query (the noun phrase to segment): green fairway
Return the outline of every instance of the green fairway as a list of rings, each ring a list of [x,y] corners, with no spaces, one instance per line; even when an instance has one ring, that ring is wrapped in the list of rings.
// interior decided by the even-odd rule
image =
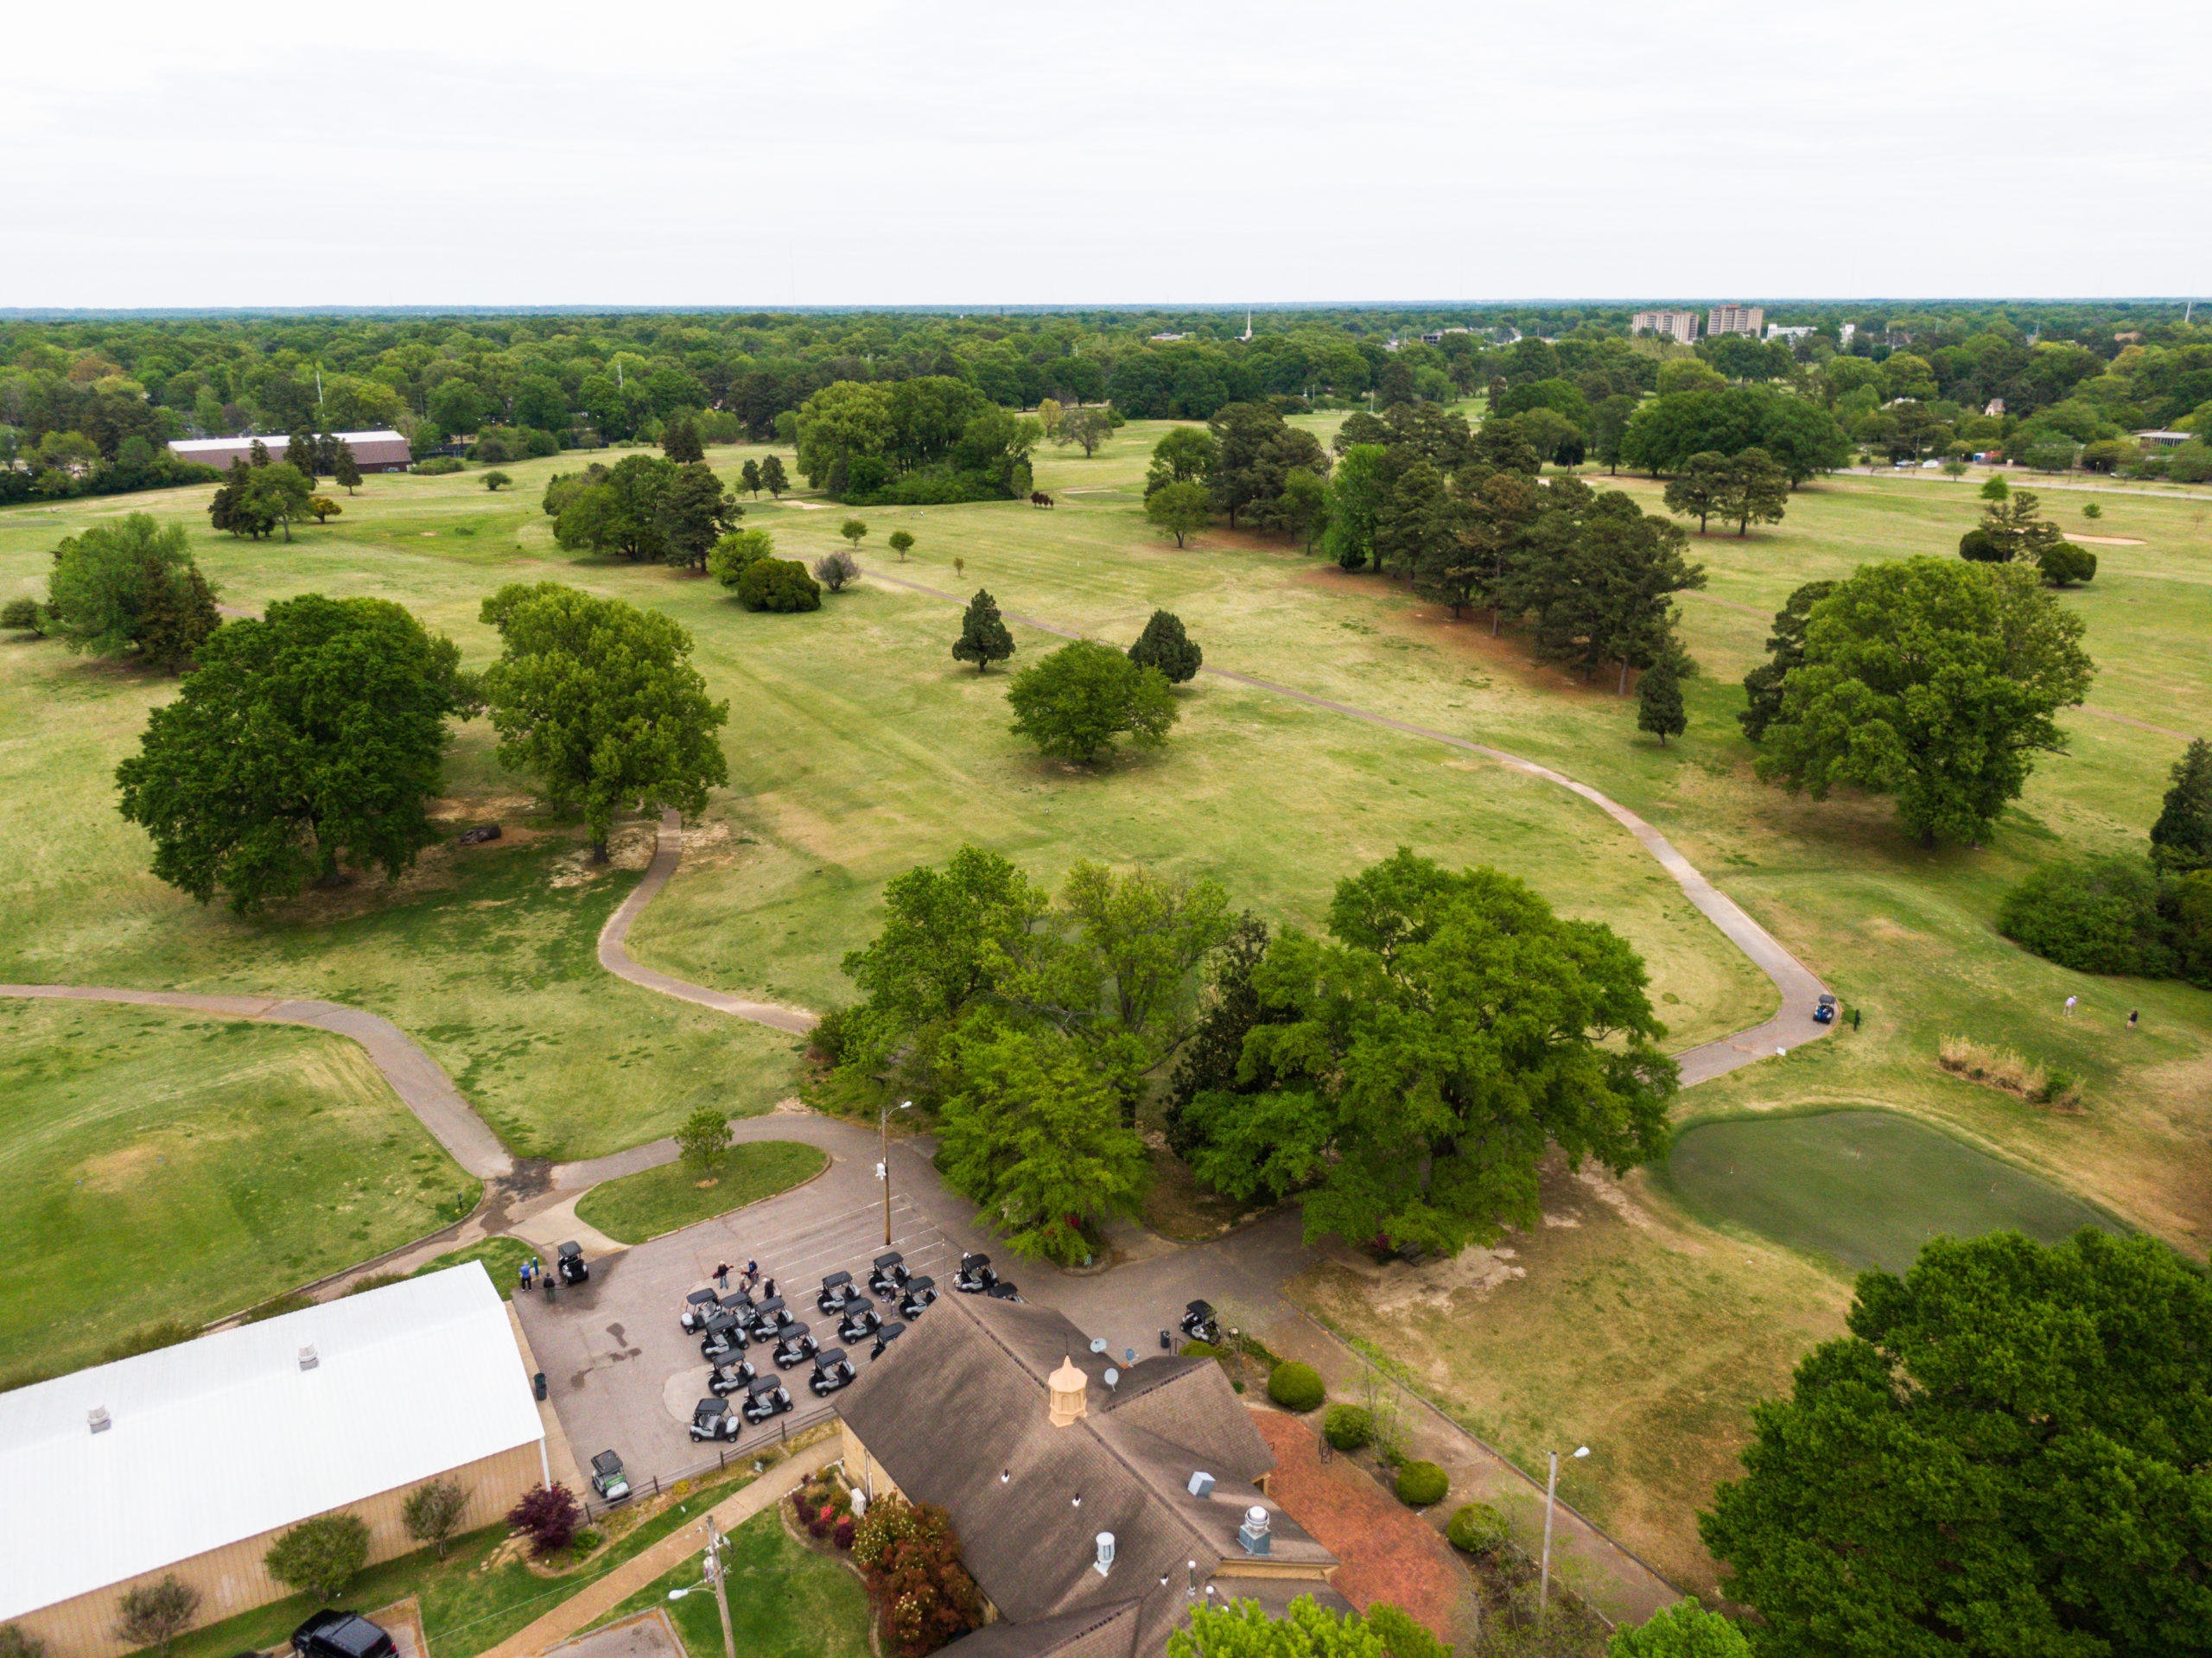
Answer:
[[[474,1185],[409,1114],[352,1042],[313,1032],[213,1020],[113,1005],[0,1001],[0,1096],[9,1106],[0,1165],[0,1374],[54,1373],[96,1360],[109,1346],[148,1326],[173,1320],[195,1326],[404,1242],[454,1218],[457,1194]]]
[[[2044,1243],[2058,1242],[2085,1226],[2126,1231],[2091,1206],[2012,1166],[1900,1114],[1872,1111],[1839,1111],[1700,1123],[1681,1134],[1667,1161],[1668,1173],[1681,1194],[1701,1210],[1793,1247],[1829,1255],[1853,1270],[1873,1267],[1902,1273],[1932,1236],[1968,1237],[2014,1229]]]
[[[681,1160],[605,1182],[591,1189],[577,1204],[577,1217],[619,1242],[632,1245],[769,1197],[811,1178],[829,1164],[827,1155],[814,1147],[796,1142],[770,1140],[741,1143],[731,1147],[707,1175]]]

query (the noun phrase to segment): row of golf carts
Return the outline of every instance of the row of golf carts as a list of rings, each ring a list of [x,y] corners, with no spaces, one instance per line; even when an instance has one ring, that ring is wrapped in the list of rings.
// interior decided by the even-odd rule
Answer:
[[[779,1373],[811,1363],[805,1385],[817,1397],[826,1397],[852,1382],[856,1374],[843,1346],[820,1347],[809,1324],[795,1317],[780,1294],[757,1302],[744,1290],[721,1294],[705,1287],[691,1292],[678,1316],[681,1329],[700,1338],[701,1356],[711,1366],[708,1385],[711,1397],[699,1401],[688,1432],[694,1441],[735,1441],[745,1422],[761,1423],[794,1407],[782,1376],[766,1373],[742,1355],[758,1347]],[[870,1342],[869,1361],[876,1359],[938,1297],[934,1278],[910,1274],[901,1253],[893,1249],[874,1258],[864,1291],[845,1270],[825,1275],[814,1301],[822,1317],[836,1318],[836,1339],[854,1346]],[[985,1255],[963,1255],[955,1289],[1018,1301],[1015,1286],[1000,1280]],[[890,1302],[897,1318],[887,1318],[872,1305],[871,1296]]]

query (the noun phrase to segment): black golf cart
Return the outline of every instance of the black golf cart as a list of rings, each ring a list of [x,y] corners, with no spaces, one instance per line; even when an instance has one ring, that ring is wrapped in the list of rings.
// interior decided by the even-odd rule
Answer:
[[[882,1318],[871,1307],[855,1307],[846,1312],[836,1328],[839,1339],[848,1343],[857,1343],[868,1339],[882,1326]]]
[[[706,1323],[719,1308],[715,1292],[710,1288],[702,1288],[690,1293],[685,1299],[685,1304],[679,1315],[680,1326],[684,1333],[696,1335],[702,1332]]]
[[[937,1299],[938,1292],[932,1277],[925,1274],[914,1277],[908,1281],[897,1304],[897,1309],[902,1318],[910,1320],[917,1318]]]
[[[719,1364],[711,1370],[709,1381],[709,1391],[717,1396],[727,1396],[744,1391],[756,1378],[756,1369],[749,1361],[735,1360]]]
[[[1022,1300],[1014,1281],[1001,1280],[987,1292],[988,1298],[1018,1303]]]
[[[1838,1000],[1833,994],[1822,993],[1819,997],[1812,1016],[1815,1021],[1824,1025],[1834,1022],[1838,1014]]]
[[[817,1310],[826,1316],[836,1316],[867,1299],[865,1295],[854,1283],[850,1272],[838,1271],[824,1276],[817,1301]]]
[[[907,1325],[893,1321],[886,1324],[879,1330],[870,1352],[871,1362],[880,1358],[890,1343],[905,1333]]]
[[[596,1454],[591,1459],[591,1485],[601,1499],[611,1504],[627,1500],[632,1493],[619,1455],[610,1449]]]
[[[708,1320],[700,1344],[701,1357],[712,1365],[725,1363],[744,1351],[747,1344],[747,1339],[736,1318],[732,1314],[718,1312]]]
[[[699,1400],[688,1430],[693,1441],[736,1441],[741,1431],[741,1424],[737,1414],[732,1412],[727,1401],[719,1397]]]
[[[973,1253],[962,1255],[954,1286],[955,1289],[962,1293],[977,1294],[988,1293],[998,1281],[998,1276],[993,1268],[988,1255]]]
[[[757,1424],[792,1408],[792,1401],[780,1378],[763,1375],[750,1384],[747,1398],[741,1409],[745,1420]]]
[[[1201,1299],[1190,1302],[1180,1322],[1180,1329],[1187,1338],[1210,1345],[1219,1345],[1221,1337],[1215,1311],[1210,1304]]]
[[[559,1278],[563,1285],[573,1286],[587,1282],[590,1277],[589,1267],[583,1256],[580,1243],[572,1241],[561,1243],[556,1250],[556,1263]]]
[[[868,1288],[876,1295],[888,1297],[895,1295],[906,1284],[909,1276],[901,1251],[889,1250],[874,1258],[868,1280]]]
[[[771,1356],[779,1369],[788,1370],[814,1356],[818,1347],[810,1334],[809,1326],[804,1323],[794,1323],[785,1326],[777,1332],[775,1347]]]
[[[816,1357],[814,1369],[808,1381],[809,1388],[817,1396],[827,1396],[853,1382],[855,1374],[842,1349],[833,1348],[823,1351]]]

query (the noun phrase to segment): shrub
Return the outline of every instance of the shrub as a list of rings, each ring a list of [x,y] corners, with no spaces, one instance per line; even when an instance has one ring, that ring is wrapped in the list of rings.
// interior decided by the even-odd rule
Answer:
[[[459,457],[435,454],[416,463],[414,469],[418,474],[433,475],[445,475],[460,473],[465,470],[465,464]]]
[[[571,1544],[572,1551],[580,1557],[599,1547],[605,1540],[605,1534],[594,1528],[582,1528],[575,1534]]]
[[[832,1534],[832,1540],[836,1547],[842,1551],[849,1552],[852,1547],[856,1528],[855,1522],[849,1515],[839,1521]]]
[[[495,492],[503,486],[511,486],[514,481],[512,476],[504,471],[493,470],[484,474],[482,480],[486,490]]]
[[[1948,1034],[1939,1042],[1938,1062],[1942,1068],[1967,1079],[2020,1095],[2030,1101],[2071,1109],[2080,1102],[2080,1081],[2069,1072],[2026,1060],[2014,1051],[1996,1049],[1962,1036]]]
[[[1462,1506],[1451,1516],[1446,1533],[1447,1539],[1457,1550],[1479,1556],[1489,1556],[1509,1540],[1510,1529],[1503,1515],[1490,1504],[1477,1502]]]
[[[2200,440],[2183,445],[2166,457],[2165,475],[2174,481],[2194,483],[2212,481],[2212,445]],[[2145,462],[2146,474],[2149,463]]]
[[[736,596],[747,610],[757,612],[792,613],[820,609],[820,588],[798,561],[762,558],[747,564],[736,582]]]
[[[810,1045],[834,1064],[844,1063],[865,1036],[864,1006],[835,1009],[821,1017],[809,1035]]]
[[[118,1601],[118,1621],[113,1629],[114,1638],[134,1648],[154,1647],[165,1658],[173,1639],[193,1623],[201,1603],[201,1591],[168,1572],[158,1584],[137,1585],[125,1591]]]
[[[465,1512],[469,1494],[457,1481],[435,1480],[412,1491],[403,1505],[403,1522],[410,1540],[433,1545],[439,1558],[445,1559],[448,1540]]]
[[[2038,567],[2044,580],[2052,586],[2063,587],[2094,581],[2098,567],[2097,555],[2076,543],[2063,541],[2042,552],[2038,559]]]
[[[1223,1349],[1211,1344],[1194,1341],[1185,1344],[1180,1350],[1180,1356],[1218,1359],[1223,1356]]]
[[[39,607],[35,600],[26,597],[10,600],[0,608],[0,629],[38,633],[42,632]]]
[[[575,1498],[564,1485],[556,1483],[550,1486],[537,1485],[526,1491],[505,1518],[512,1531],[531,1537],[534,1555],[551,1555],[569,1546],[581,1527],[582,1516]]]
[[[1405,1464],[1399,1472],[1395,1489],[1398,1499],[1408,1507],[1427,1508],[1442,1502],[1449,1491],[1448,1476],[1439,1465],[1427,1461],[1412,1461]]]
[[[1976,528],[1967,531],[1961,537],[1959,545],[1960,556],[1971,562],[2004,562],[2009,559],[2009,549],[2002,539],[1984,528]]]
[[[959,1560],[958,1536],[944,1509],[887,1495],[873,1503],[853,1533],[852,1555],[864,1571],[885,1631],[901,1658],[919,1658],[983,1622],[983,1609],[980,1591]]]
[[[843,587],[859,577],[862,572],[857,560],[849,551],[832,551],[815,562],[812,572],[816,579],[833,594],[841,592]]]
[[[1998,915],[1998,931],[2034,953],[2080,972],[2159,976],[2171,971],[2171,956],[2160,938],[2157,879],[2146,863],[2138,860],[2115,857],[2080,863],[2048,865],[2033,871],[2005,896]]]
[[[1373,1420],[1371,1413],[1363,1407],[1339,1403],[1330,1408],[1325,1420],[1324,1432],[1330,1445],[1338,1451],[1354,1451],[1368,1444],[1373,1436]]]
[[[46,1645],[43,1641],[26,1634],[17,1624],[11,1623],[0,1627],[0,1658],[44,1658]]]
[[[1287,1410],[1301,1413],[1315,1409],[1324,1402],[1326,1390],[1317,1371],[1308,1364],[1294,1361],[1278,1364],[1270,1373],[1268,1384],[1269,1398]]]

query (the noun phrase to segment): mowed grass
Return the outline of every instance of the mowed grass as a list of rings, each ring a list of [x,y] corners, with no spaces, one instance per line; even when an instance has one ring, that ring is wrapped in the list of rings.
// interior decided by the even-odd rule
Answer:
[[[828,1165],[828,1155],[815,1147],[791,1141],[745,1141],[732,1147],[706,1174],[682,1160],[607,1181],[592,1188],[577,1204],[578,1217],[620,1242],[635,1244],[770,1197],[810,1179]]]
[[[164,1322],[205,1323],[405,1242],[453,1218],[458,1193],[474,1185],[403,1106],[353,1043],[319,1032],[213,1020],[134,1007],[0,999],[0,1096],[8,1102],[0,1158],[0,1374],[54,1373],[90,1362],[132,1332]]]
[[[1969,1238],[2013,1229],[2044,1243],[2057,1243],[2086,1227],[2124,1232],[2101,1212],[2049,1184],[1900,1113],[1839,1111],[1700,1123],[1678,1135],[1665,1166],[1666,1176],[1693,1206],[1802,1250],[1826,1255],[1852,1270],[1875,1267],[1902,1274],[1932,1236]]]
[[[789,1506],[782,1503],[745,1521],[731,1533],[724,1556],[732,1635],[738,1652],[750,1658],[868,1658],[871,1615],[863,1583],[849,1566],[803,1547],[785,1530],[782,1516]],[[656,1609],[665,1610],[692,1658],[718,1658],[724,1651],[719,1610],[711,1592],[694,1592],[672,1604],[666,1599],[670,1590],[694,1587],[700,1580],[700,1562],[692,1558],[618,1606],[608,1623]]]

